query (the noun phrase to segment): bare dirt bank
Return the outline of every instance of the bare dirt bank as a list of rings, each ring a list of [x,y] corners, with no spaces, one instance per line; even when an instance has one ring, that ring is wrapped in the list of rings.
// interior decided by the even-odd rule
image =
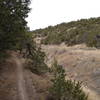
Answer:
[[[73,80],[73,79],[78,81],[82,81],[83,83],[84,88],[83,88],[85,92],[89,94],[89,100],[100,100],[100,50],[95,48],[91,48],[87,47],[83,44],[84,45],[78,45],[70,47],[68,47],[65,45],[45,45],[47,46],[43,45],[42,47],[44,52],[45,50],[47,57],[47,64],[50,66],[53,61],[54,58],[56,58],[59,64],[63,66],[65,68],[67,76],[71,79]]]

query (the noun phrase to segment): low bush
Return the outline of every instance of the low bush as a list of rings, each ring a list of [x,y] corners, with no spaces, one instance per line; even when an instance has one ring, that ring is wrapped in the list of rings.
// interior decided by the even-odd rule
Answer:
[[[55,61],[52,68],[52,71],[54,75],[54,79],[52,79],[52,84],[53,84],[49,91],[51,96],[51,97],[48,98],[54,98],[50,100],[87,100],[87,96],[83,91],[81,85],[82,87],[82,83],[80,82],[78,82],[70,80],[66,80],[65,78],[66,76],[65,71],[62,66],[58,65],[57,62],[58,61]]]

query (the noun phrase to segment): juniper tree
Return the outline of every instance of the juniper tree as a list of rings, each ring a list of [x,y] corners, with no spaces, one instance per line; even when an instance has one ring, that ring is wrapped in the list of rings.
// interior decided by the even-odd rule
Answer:
[[[31,9],[27,6],[30,4],[30,0],[0,0],[0,50],[13,49],[17,46],[15,45],[19,45],[19,43],[24,43],[22,42],[26,37],[25,33],[27,28],[27,23],[25,19],[27,16],[28,18],[28,13],[30,10]]]
[[[65,78],[66,76],[65,71],[61,65],[58,65],[56,60],[55,59],[53,66],[52,65],[52,70],[54,75],[54,79],[52,81],[53,84],[51,88],[50,89],[50,94],[51,94],[53,99],[56,100],[87,100],[87,96],[83,91],[81,87],[81,82],[78,82],[70,80],[66,80]]]
[[[32,67],[31,68],[34,73],[34,70],[38,70],[39,72],[39,68],[44,69],[42,68],[46,66],[46,64],[44,62],[44,54],[40,49],[36,47],[34,40],[33,42],[32,34],[26,31],[28,30],[27,26],[27,23],[25,19],[28,17],[28,14],[30,10],[29,6],[30,2],[30,0],[0,0],[0,51],[11,50],[17,50],[21,49],[27,52],[24,53],[28,53],[27,58],[31,59],[32,63],[31,64]]]

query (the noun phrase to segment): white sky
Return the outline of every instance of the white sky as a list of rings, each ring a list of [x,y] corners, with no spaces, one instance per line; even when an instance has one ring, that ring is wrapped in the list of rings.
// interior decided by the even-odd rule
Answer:
[[[80,19],[82,18],[99,17],[100,15],[100,0],[32,0],[32,2],[30,6],[32,9],[30,13],[29,12],[29,17],[27,19],[28,23],[28,27],[29,26],[31,30],[33,30],[46,27],[50,25],[55,25],[63,22],[67,22]]]

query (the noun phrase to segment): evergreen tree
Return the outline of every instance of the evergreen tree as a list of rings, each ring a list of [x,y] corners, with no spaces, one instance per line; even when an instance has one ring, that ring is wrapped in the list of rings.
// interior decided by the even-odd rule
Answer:
[[[56,100],[61,100],[61,99],[63,96],[66,90],[65,85],[66,85],[65,76],[66,76],[65,71],[62,67],[63,66],[58,65],[56,60],[55,59],[53,66],[52,65],[52,70],[54,74],[54,79],[52,80],[53,84],[52,89],[51,87],[50,91],[54,97],[55,99]]]
[[[31,9],[27,6],[30,4],[30,0],[0,0],[0,50],[12,49],[16,49],[16,45],[17,47],[20,43],[24,43],[21,41],[25,40],[26,36],[25,34],[27,27],[27,23],[25,19],[27,16],[28,18],[28,13],[30,10]]]
[[[5,53],[4,51],[7,50],[18,50],[22,51],[22,55],[24,49],[24,53],[25,57],[31,59],[30,66],[31,64],[30,68],[32,72],[36,72],[37,70],[37,72],[41,71],[46,68],[47,68],[46,64],[44,63],[44,59],[45,55],[42,51],[41,53],[41,49],[37,47],[34,41],[33,42],[32,34],[26,31],[28,31],[27,23],[25,19],[26,18],[28,17],[28,14],[30,10],[29,6],[30,2],[30,0],[0,0],[0,51],[2,51],[2,53],[0,57],[1,58],[3,58]]]
[[[50,89],[50,94],[52,94],[52,96],[53,100],[87,100],[87,96],[86,95],[82,90],[81,86],[81,82],[78,82],[70,80],[66,80],[65,77],[66,76],[65,71],[62,67],[63,66],[58,65],[56,60],[55,59],[53,66],[52,65],[52,70],[54,74],[54,79],[52,80],[53,84],[53,85]]]

